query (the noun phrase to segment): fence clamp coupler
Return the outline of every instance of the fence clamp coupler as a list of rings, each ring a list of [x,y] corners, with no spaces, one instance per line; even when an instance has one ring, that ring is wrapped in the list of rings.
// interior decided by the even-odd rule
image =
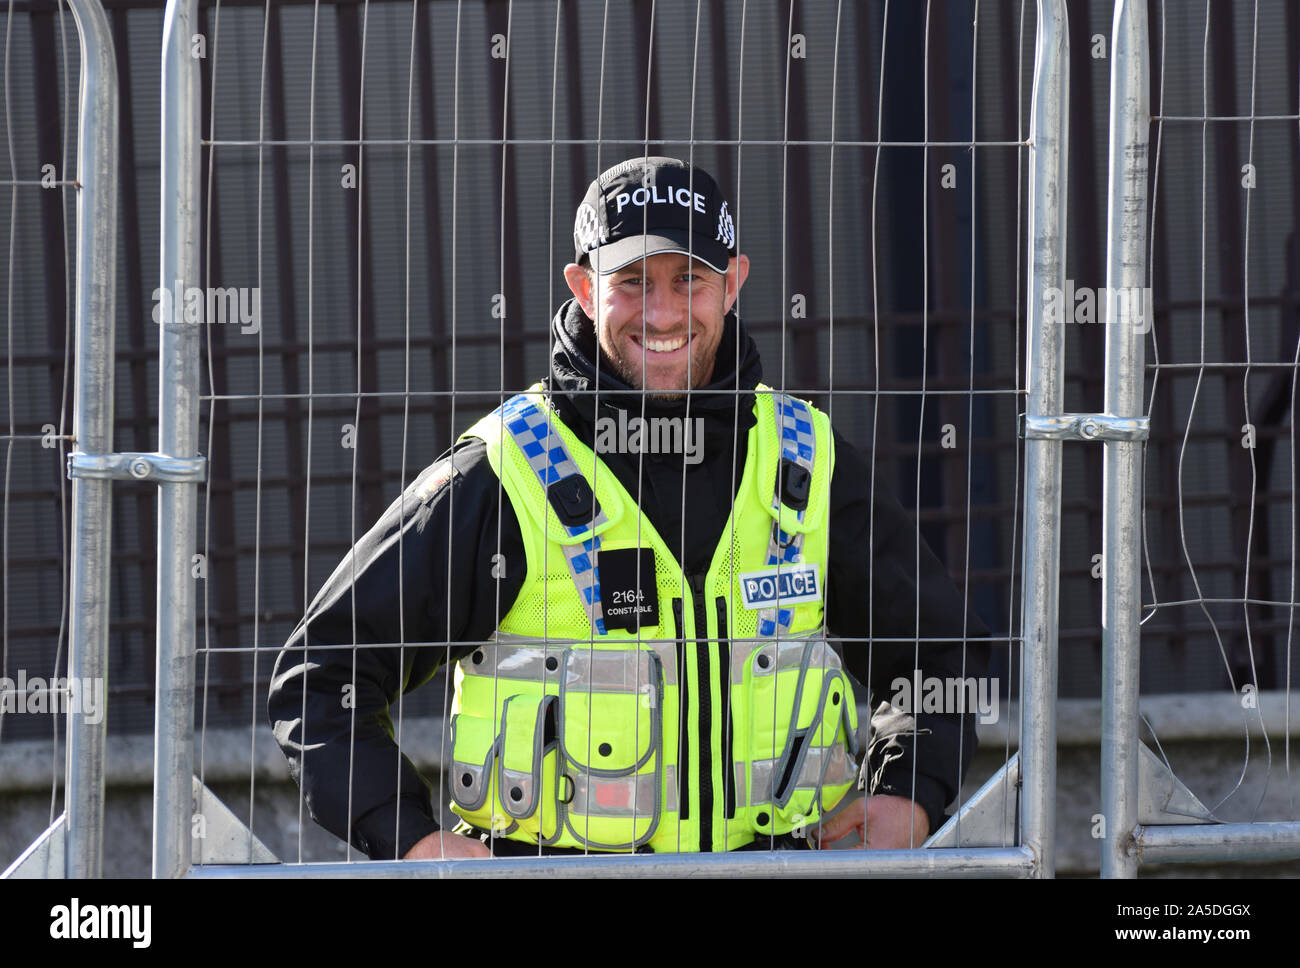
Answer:
[[[1068,414],[1056,416],[1035,416],[1020,414],[1020,436],[1025,439],[1104,441],[1135,441],[1149,439],[1149,418],[1145,416],[1139,417],[1120,417],[1108,414]]]
[[[205,457],[181,458],[155,453],[130,453],[92,454],[73,452],[68,455],[68,476],[72,478],[180,483],[199,483],[206,480],[207,462]]]

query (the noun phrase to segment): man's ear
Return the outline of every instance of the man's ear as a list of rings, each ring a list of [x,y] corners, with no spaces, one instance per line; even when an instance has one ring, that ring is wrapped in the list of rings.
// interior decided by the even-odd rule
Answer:
[[[738,297],[739,292],[747,278],[749,270],[749,261],[747,255],[741,254],[730,259],[726,276],[725,287],[724,313],[730,311]]]
[[[584,312],[590,318],[595,319],[593,282],[588,270],[575,263],[569,263],[564,270],[564,275],[568,286]]]

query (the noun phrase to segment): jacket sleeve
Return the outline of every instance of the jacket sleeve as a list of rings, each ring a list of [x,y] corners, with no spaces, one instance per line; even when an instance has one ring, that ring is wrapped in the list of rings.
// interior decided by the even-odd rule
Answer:
[[[943,823],[946,806],[956,798],[976,747],[974,712],[915,713],[910,717],[889,716],[889,698],[898,693],[897,679],[905,679],[910,698],[914,677],[977,678],[987,674],[987,642],[960,641],[961,637],[982,638],[990,634],[981,621],[963,606],[962,595],[923,538],[918,538],[917,525],[877,477],[872,495],[872,468],[865,456],[837,433],[835,470],[832,481],[827,616],[828,629],[843,639],[844,664],[855,677],[868,685],[877,735],[871,744],[863,770],[873,779],[872,792],[908,796],[926,810],[932,833]]]
[[[522,538],[509,502],[499,500],[499,482],[486,459],[486,444],[471,437],[426,469],[356,544],[327,581],[278,656],[267,700],[272,729],[315,821],[375,859],[400,858],[420,839],[438,829],[430,784],[396,745],[390,707],[400,695],[425,683],[439,667],[473,650],[453,643],[486,640],[518,595],[525,568],[506,568],[504,579],[493,576],[493,554],[500,550],[522,563]]]

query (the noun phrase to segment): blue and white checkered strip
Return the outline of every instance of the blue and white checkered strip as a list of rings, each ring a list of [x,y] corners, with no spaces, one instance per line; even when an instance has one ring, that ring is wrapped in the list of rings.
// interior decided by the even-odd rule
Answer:
[[[816,446],[811,413],[805,403],[789,395],[773,393],[772,398],[781,439],[781,458],[797,463],[812,475]],[[798,563],[800,558],[803,540],[803,533],[787,534],[774,520],[769,540],[767,567]],[[758,636],[771,637],[789,629],[793,616],[793,608],[766,608],[758,612]],[[773,508],[780,510],[780,472],[778,463],[778,486],[774,489]],[[799,511],[796,518],[802,523],[804,512]]]
[[[493,415],[499,417],[523,453],[544,489],[581,473],[558,434],[554,431],[552,418],[524,394],[519,394],[506,401]],[[601,603],[598,558],[600,540],[595,534],[583,542],[561,545],[574,583],[597,635],[606,635]],[[577,536],[607,521],[604,511],[599,511],[593,521],[565,528],[571,536]]]

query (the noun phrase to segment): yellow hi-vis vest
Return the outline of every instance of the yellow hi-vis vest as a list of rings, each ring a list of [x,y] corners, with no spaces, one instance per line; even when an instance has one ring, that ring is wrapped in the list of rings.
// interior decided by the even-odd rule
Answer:
[[[746,463],[731,514],[706,575],[688,575],[608,467],[550,409],[539,383],[476,423],[464,436],[480,437],[519,522],[527,555],[525,585],[488,644],[456,664],[453,716],[452,810],[475,827],[529,843],[596,850],[665,852],[737,849],[764,834],[783,834],[818,821],[855,783],[857,716],[852,689],[823,629],[830,485],[834,456],[829,420],[809,404],[761,385],[755,393],[755,424],[748,433]],[[635,587],[602,592],[599,561],[627,548],[637,563]]]

